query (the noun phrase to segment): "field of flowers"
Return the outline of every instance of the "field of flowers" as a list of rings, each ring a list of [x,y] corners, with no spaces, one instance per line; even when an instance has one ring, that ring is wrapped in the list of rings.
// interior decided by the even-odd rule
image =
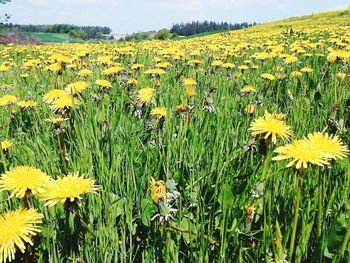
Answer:
[[[248,29],[177,41],[151,41],[113,44],[97,43],[22,46],[14,45],[0,46],[0,262],[334,262],[350,262],[350,168],[348,147],[350,140],[350,12],[346,10],[286,20],[253,27]]]

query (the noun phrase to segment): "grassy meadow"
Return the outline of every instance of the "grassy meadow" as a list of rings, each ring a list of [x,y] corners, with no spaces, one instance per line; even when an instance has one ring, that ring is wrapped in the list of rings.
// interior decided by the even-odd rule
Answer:
[[[269,23],[241,30],[188,39],[176,40],[115,43],[95,43],[0,46],[0,138],[1,144],[0,189],[0,261],[8,262],[11,257],[4,244],[10,244],[11,229],[21,229],[21,223],[11,223],[14,216],[1,216],[24,207],[37,215],[28,225],[38,225],[30,231],[16,233],[27,237],[20,246],[21,241],[14,241],[14,262],[281,262],[350,262],[350,166],[347,148],[350,142],[350,20],[348,9]],[[339,151],[327,154],[309,143],[317,132],[327,134]],[[300,157],[296,162],[275,158],[282,154]],[[305,148],[280,148],[295,142]],[[268,120],[267,126],[254,128]]]
[[[69,35],[70,34],[64,33],[50,33],[32,32],[22,32],[27,36],[32,36],[37,37],[40,41],[41,42],[60,43],[67,42],[71,42],[72,40]]]

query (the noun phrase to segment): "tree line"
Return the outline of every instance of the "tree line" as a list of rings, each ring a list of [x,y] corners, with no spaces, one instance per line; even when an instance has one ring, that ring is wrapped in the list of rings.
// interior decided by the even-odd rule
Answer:
[[[249,23],[245,22],[241,23],[233,23],[235,24],[225,22],[217,23],[219,22],[207,21],[202,22],[198,21],[192,21],[194,22],[184,23],[179,23],[173,24],[173,25],[170,30],[170,32],[181,36],[188,36],[200,33],[206,32],[217,31],[221,31],[234,30],[246,28],[258,24],[256,23]]]
[[[78,38],[87,39],[101,39],[104,34],[107,35],[113,31],[109,27],[101,26],[79,26],[67,24],[63,24],[41,25],[23,25],[7,23],[3,26],[9,31],[14,32],[33,32],[56,33],[68,33],[73,36],[77,36]]]

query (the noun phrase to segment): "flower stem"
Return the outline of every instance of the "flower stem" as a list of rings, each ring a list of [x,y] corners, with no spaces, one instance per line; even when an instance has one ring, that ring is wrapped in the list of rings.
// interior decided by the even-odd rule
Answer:
[[[289,262],[293,262],[292,259],[293,257],[295,240],[297,227],[299,210],[300,199],[301,191],[302,179],[300,175],[298,175],[298,186],[296,196],[296,201],[294,213],[294,219],[292,227],[292,233],[289,250]]]
[[[59,143],[60,151],[62,162],[63,163],[65,172],[67,172],[67,168],[66,157],[65,159],[66,154],[64,138],[64,135],[61,131],[59,134]]]
[[[7,170],[6,162],[5,157],[4,151],[0,140],[0,146],[1,156],[1,160],[4,168],[4,172],[8,171]]]
[[[81,217],[78,213],[76,216],[78,217],[78,220],[81,226],[89,233],[94,237],[96,237],[96,233],[92,230],[89,227]]]
[[[321,174],[319,170],[318,171],[318,209],[317,226],[317,238],[319,239],[321,236],[322,224],[323,206],[323,190]]]
[[[350,236],[350,224],[348,224],[345,237],[344,238],[341,248],[341,249],[340,253],[342,258],[344,257],[345,249],[346,251],[347,243],[349,242]]]
[[[24,207],[25,209],[29,209],[29,200],[31,192],[28,188],[25,192],[23,199]]]

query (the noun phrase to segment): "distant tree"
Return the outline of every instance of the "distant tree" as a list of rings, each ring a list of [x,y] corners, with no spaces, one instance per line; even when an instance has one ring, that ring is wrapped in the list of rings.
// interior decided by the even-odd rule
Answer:
[[[246,23],[248,22],[240,23],[230,24],[226,22],[217,23],[217,22],[210,21],[210,22],[206,21],[202,22],[197,21],[193,21],[188,23],[173,24],[172,28],[170,29],[170,33],[175,33],[179,35],[186,36],[192,35],[205,32],[217,31],[222,30],[220,31],[233,30],[240,29],[248,27],[257,24],[255,23]]]
[[[88,39],[88,35],[84,30],[80,29],[76,30],[77,29],[72,29],[74,30],[69,31],[69,36],[74,39],[81,40],[86,40]]]
[[[43,28],[43,32],[50,33],[48,32],[52,32],[53,28],[53,25],[45,25]]]
[[[102,32],[97,32],[96,35],[96,39],[104,39],[104,36]]]
[[[9,31],[28,32],[35,32],[58,33],[68,33],[72,31],[75,36],[77,32],[79,32],[84,31],[87,36],[87,38],[92,39],[96,39],[101,37],[101,34],[109,34],[113,31],[108,27],[94,26],[79,26],[67,24],[63,24],[41,25],[28,25],[8,24],[8,23],[4,25]],[[81,35],[83,34],[79,34],[77,35]]]
[[[0,0],[0,4],[5,4],[9,2],[11,2],[11,0]]]
[[[160,30],[155,34],[154,39],[163,40],[169,39],[170,37],[170,31],[167,29],[162,29]]]

